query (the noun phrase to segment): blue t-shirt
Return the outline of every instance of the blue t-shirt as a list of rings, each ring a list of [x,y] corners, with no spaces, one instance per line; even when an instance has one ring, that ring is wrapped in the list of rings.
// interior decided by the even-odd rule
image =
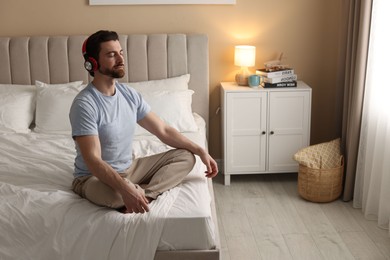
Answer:
[[[76,96],[72,104],[69,115],[72,128],[72,136],[97,135],[99,138],[101,146],[101,153],[102,159],[110,165],[118,172],[122,172],[128,168],[132,162],[132,147],[133,137],[137,121],[141,120],[150,110],[150,107],[139,94],[135,90],[117,82],[115,83],[116,89],[114,96],[106,96],[96,89],[91,83]],[[78,177],[91,175],[84,161],[76,141],[76,149],[75,168],[74,177]]]

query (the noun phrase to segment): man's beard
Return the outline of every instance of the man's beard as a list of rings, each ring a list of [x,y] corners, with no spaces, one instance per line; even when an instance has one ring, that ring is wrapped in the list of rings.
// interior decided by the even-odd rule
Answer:
[[[120,78],[124,77],[125,73],[125,70],[122,68],[115,68],[115,67],[112,69],[107,69],[101,70],[103,69],[99,68],[99,72],[104,75],[109,76],[113,78]]]

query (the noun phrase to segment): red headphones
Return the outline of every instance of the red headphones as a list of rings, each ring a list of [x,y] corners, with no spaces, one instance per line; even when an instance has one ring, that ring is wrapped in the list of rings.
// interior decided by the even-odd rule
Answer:
[[[84,65],[84,67],[87,71],[92,72],[96,71],[98,68],[98,62],[93,57],[89,57],[86,50],[86,44],[87,46],[88,37],[84,42],[82,46],[82,53],[85,60]]]

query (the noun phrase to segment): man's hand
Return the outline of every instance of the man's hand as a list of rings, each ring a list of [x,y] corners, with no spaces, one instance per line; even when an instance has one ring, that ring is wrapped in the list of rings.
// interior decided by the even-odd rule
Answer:
[[[124,202],[125,206],[127,210],[126,213],[144,213],[149,211],[148,200],[145,196],[145,192],[144,191],[139,185],[135,185],[131,183],[129,183],[129,187],[130,188],[125,191],[121,192],[122,198]]]
[[[216,161],[205,151],[199,155],[202,161],[205,165],[207,169],[205,172],[206,173],[206,177],[211,178],[215,177],[218,173],[218,167]]]

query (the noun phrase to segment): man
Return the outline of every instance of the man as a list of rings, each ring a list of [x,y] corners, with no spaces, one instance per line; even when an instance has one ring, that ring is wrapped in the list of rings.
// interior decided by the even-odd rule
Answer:
[[[160,118],[150,111],[150,107],[136,91],[117,82],[116,78],[122,78],[125,74],[123,52],[116,32],[108,31],[99,31],[88,37],[83,46],[83,53],[85,61],[85,67],[94,78],[92,82],[77,95],[70,110],[70,119],[72,127],[72,135],[75,141],[77,154],[75,160],[75,178],[72,185],[74,192],[98,205],[119,209],[129,213],[143,213],[149,211],[148,203],[154,199],[163,192],[179,184],[182,180],[193,168],[195,161],[194,154],[199,156],[207,168],[206,177],[212,178],[217,175],[218,169],[215,160],[202,148],[182,135],[178,131],[164,123]],[[166,144],[177,149],[173,149],[164,153],[137,159],[132,162],[132,142],[136,124],[137,123],[153,134]]]

